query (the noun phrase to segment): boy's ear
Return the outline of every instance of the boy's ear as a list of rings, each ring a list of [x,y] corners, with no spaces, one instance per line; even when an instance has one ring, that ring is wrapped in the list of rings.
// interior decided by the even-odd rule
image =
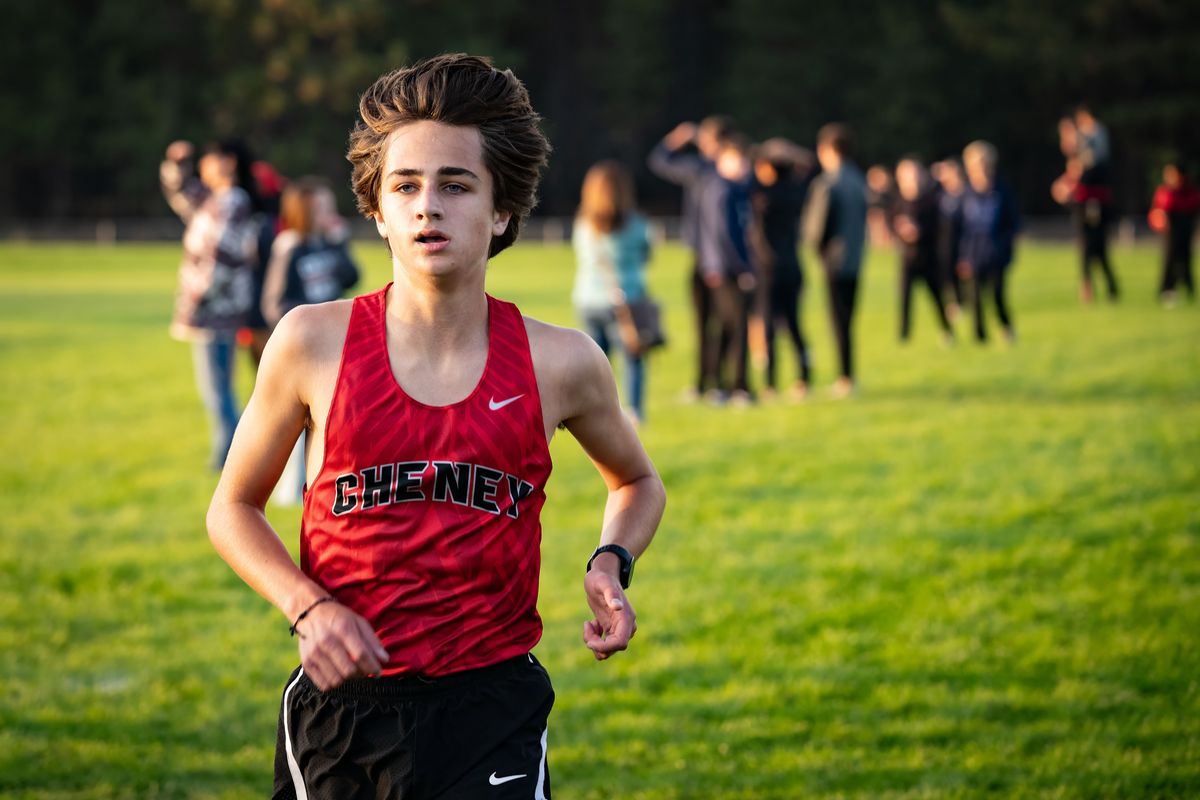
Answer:
[[[492,232],[493,236],[499,236],[505,233],[512,215],[510,211],[495,211],[493,215],[493,228]]]
[[[374,219],[378,233],[382,239],[387,240],[387,233],[386,226],[384,222],[382,214],[379,210],[372,214],[372,218]]]

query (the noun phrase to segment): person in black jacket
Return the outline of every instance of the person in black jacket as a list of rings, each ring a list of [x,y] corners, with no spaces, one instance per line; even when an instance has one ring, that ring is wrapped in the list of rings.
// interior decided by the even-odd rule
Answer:
[[[794,399],[804,399],[811,381],[809,352],[802,332],[800,313],[804,276],[798,252],[799,223],[815,165],[815,157],[811,152],[785,139],[767,140],[758,148],[754,158],[754,179],[751,192],[753,215],[749,241],[758,279],[758,301],[765,355],[765,394],[773,393],[776,385],[778,358],[775,332],[781,324],[795,352],[797,360],[796,380],[791,392]]]
[[[330,188],[318,178],[299,179],[285,189],[281,201],[281,219],[283,227],[273,244],[263,288],[262,313],[272,330],[286,313],[296,306],[338,299],[359,281],[359,271],[347,248],[348,228],[337,212],[335,198]]]
[[[280,207],[283,228],[273,242],[262,292],[262,315],[272,332],[285,314],[300,305],[326,302],[338,299],[359,281],[359,270],[348,250],[348,226],[337,213],[335,196],[327,184],[317,178],[307,177],[291,183],[282,192]],[[300,504],[305,480],[304,449],[306,433],[296,444],[272,496],[277,504],[287,506]]]
[[[840,363],[840,374],[831,389],[835,398],[845,398],[854,393],[855,385],[852,332],[859,282],[865,247],[867,211],[867,188],[863,175],[851,158],[853,137],[850,129],[842,123],[827,123],[817,133],[817,157],[823,171],[814,179],[804,215],[805,238],[813,244],[822,263],[827,281],[831,320]]]
[[[938,260],[938,238],[940,223],[939,194],[936,187],[923,163],[915,157],[909,156],[899,160],[896,169],[897,198],[892,217],[893,231],[898,242],[901,255],[900,284],[900,341],[907,341],[910,335],[911,323],[910,311],[913,285],[922,283],[928,290],[935,307],[939,323],[947,342],[953,339],[952,329],[947,317],[941,294],[941,278]]]
[[[938,199],[939,211],[938,256],[947,318],[952,322],[956,321],[967,301],[964,281],[959,275],[957,268],[962,230],[962,208],[966,184],[961,165],[955,158],[948,158],[933,165],[930,172],[939,185]]]

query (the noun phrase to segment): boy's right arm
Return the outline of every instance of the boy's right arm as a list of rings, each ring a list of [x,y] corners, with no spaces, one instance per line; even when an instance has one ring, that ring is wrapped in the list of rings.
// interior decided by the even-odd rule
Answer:
[[[308,608],[313,608],[299,627],[301,661],[306,673],[322,691],[353,677],[377,674],[388,659],[380,641],[364,618],[337,602],[313,603],[330,593],[299,570],[283,542],[266,520],[264,506],[309,415],[308,385],[323,355],[320,339],[323,320],[316,317],[330,310],[303,306],[285,316],[267,344],[251,398],[241,419],[207,516],[208,533],[216,550],[243,580],[283,612],[289,624]]]

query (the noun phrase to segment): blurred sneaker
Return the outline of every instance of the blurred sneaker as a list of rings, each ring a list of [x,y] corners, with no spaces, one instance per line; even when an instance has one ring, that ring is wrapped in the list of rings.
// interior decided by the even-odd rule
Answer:
[[[732,408],[742,409],[747,408],[754,404],[754,398],[748,391],[742,390],[735,390],[729,394],[728,402]]]
[[[855,393],[855,385],[851,379],[844,376],[838,378],[831,387],[831,393],[834,399],[846,399]]]
[[[809,392],[809,385],[803,381],[797,381],[790,387],[789,394],[790,399],[794,402],[803,402],[808,398]]]

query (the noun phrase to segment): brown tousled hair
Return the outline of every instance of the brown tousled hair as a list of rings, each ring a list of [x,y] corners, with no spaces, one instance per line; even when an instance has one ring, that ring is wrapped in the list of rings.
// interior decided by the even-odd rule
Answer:
[[[633,181],[628,171],[619,163],[613,160],[604,160],[593,165],[585,175],[577,217],[588,223],[599,233],[610,233],[621,228],[635,205]]]
[[[353,166],[352,183],[359,211],[369,218],[378,211],[385,143],[390,133],[406,123],[423,120],[479,128],[482,140],[483,160],[493,179],[493,205],[497,210],[510,212],[511,218],[504,234],[492,237],[488,255],[493,256],[515,242],[521,225],[536,203],[536,190],[551,147],[539,127],[540,116],[533,110],[525,86],[508,70],[502,71],[493,66],[489,58],[458,54],[443,54],[382,75],[361,97],[359,106],[360,120],[351,133],[347,158]]]

